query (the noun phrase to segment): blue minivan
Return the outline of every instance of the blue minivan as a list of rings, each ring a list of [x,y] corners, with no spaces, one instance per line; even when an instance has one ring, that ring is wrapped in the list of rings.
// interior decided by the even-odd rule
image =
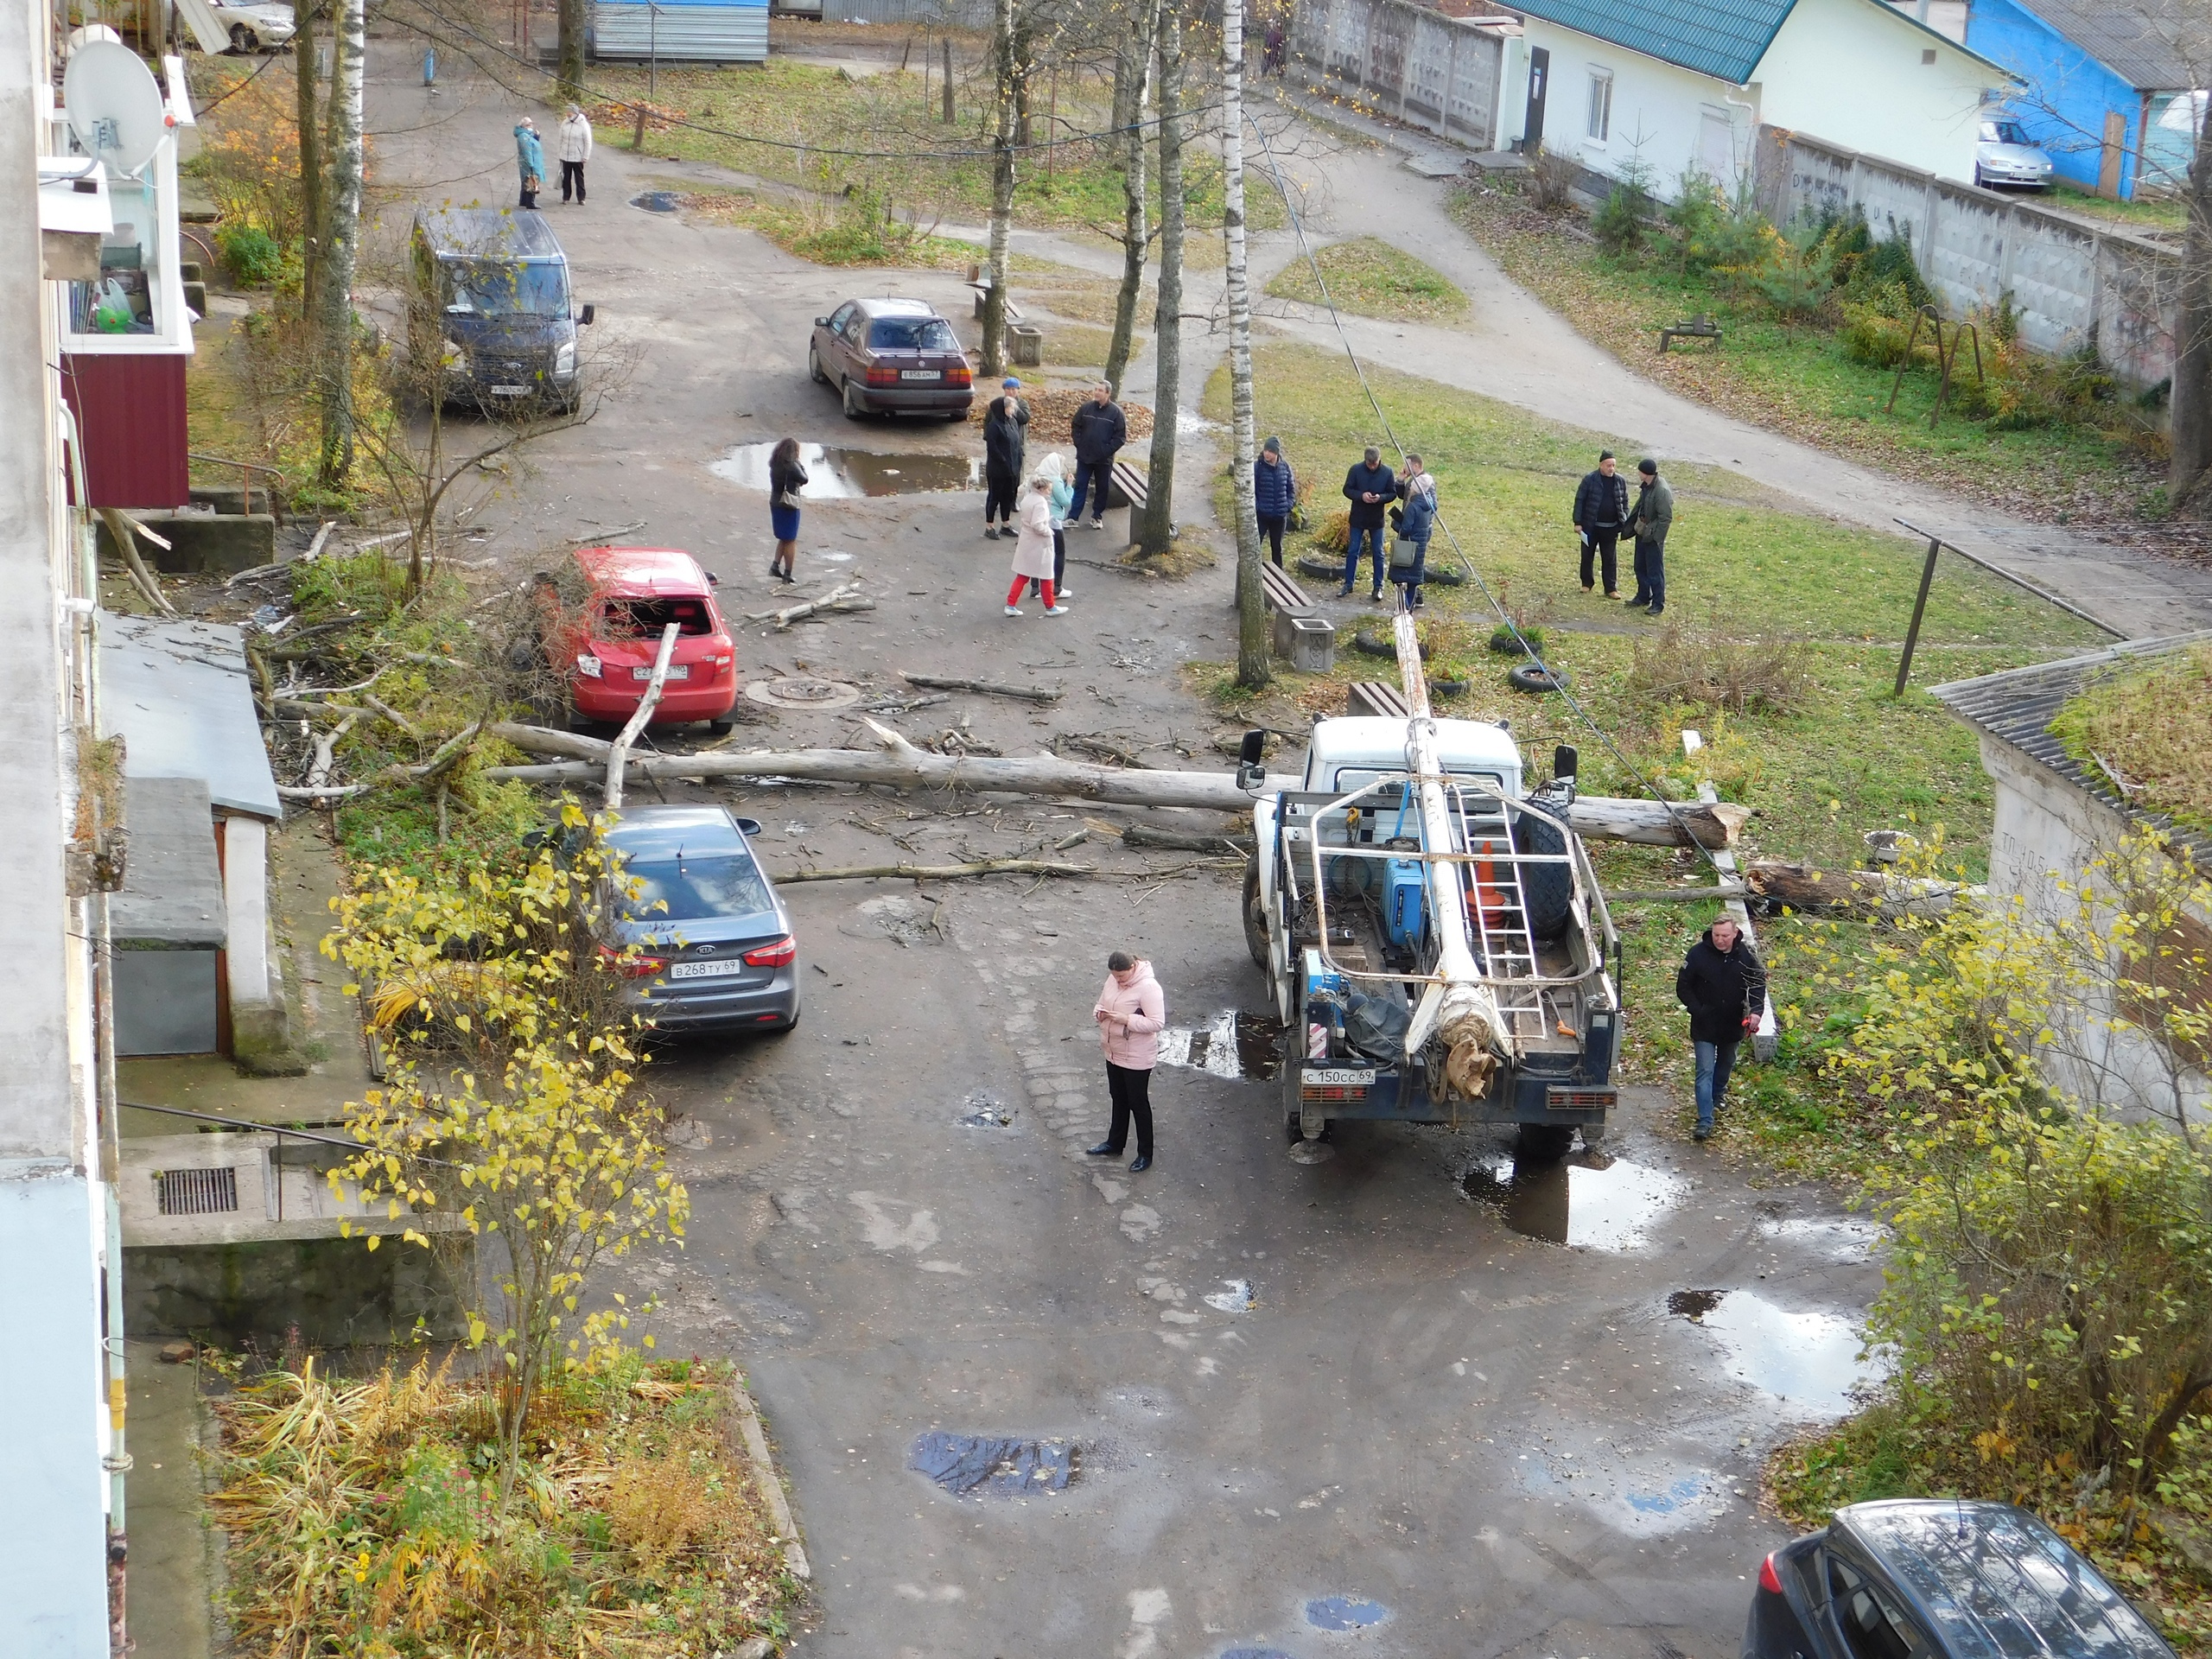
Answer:
[[[534,413],[548,408],[573,412],[582,396],[577,329],[594,321],[594,307],[573,303],[569,262],[551,227],[539,213],[531,210],[440,207],[417,210],[410,241],[415,303],[410,308],[410,348],[418,383],[442,402],[469,402],[491,413]]]

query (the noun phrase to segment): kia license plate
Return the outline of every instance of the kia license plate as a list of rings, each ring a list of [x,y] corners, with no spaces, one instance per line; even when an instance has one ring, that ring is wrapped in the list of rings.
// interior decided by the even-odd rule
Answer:
[[[942,380],[942,372],[934,370],[901,370],[900,374],[901,381],[919,381],[934,382]]]
[[[742,972],[745,965],[739,957],[722,960],[680,962],[671,966],[668,976],[672,979],[698,979],[733,976]]]
[[[671,664],[665,677],[667,682],[686,681],[689,677],[689,664]],[[640,683],[649,682],[653,672],[650,665],[634,667],[632,671],[633,681]]]

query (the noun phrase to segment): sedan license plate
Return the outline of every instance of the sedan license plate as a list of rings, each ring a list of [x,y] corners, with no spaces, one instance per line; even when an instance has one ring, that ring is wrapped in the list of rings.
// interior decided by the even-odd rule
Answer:
[[[738,957],[724,960],[682,962],[672,964],[669,970],[669,977],[672,979],[696,979],[733,976],[743,972],[745,964]]]
[[[688,664],[671,664],[668,669],[665,678],[667,682],[687,681],[690,676],[690,669]],[[650,682],[653,671],[650,666],[638,666],[632,669],[632,680],[640,683]]]
[[[1376,1071],[1371,1069],[1309,1068],[1301,1074],[1301,1083],[1306,1086],[1319,1087],[1363,1088],[1372,1086],[1376,1080]]]
[[[499,396],[518,397],[528,395],[531,390],[528,386],[520,385],[494,385],[490,389],[493,395]]]
[[[941,371],[927,370],[901,370],[900,374],[901,381],[940,381],[943,377]]]

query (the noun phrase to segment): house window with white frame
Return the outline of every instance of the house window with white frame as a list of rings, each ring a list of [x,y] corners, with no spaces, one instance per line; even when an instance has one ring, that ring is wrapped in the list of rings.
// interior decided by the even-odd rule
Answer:
[[[1611,72],[1593,69],[1590,73],[1586,135],[1590,140],[1602,143],[1609,139],[1613,78]]]

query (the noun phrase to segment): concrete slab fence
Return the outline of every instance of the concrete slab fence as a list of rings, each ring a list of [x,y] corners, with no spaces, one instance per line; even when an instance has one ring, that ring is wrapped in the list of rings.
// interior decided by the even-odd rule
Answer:
[[[1290,44],[1292,56],[1321,90],[1351,93],[1355,102],[1443,138],[1482,150],[1497,148],[1503,37],[1491,29],[1400,0],[1310,0],[1295,12]]]
[[[2019,315],[2019,339],[2032,351],[2059,358],[2090,346],[2121,385],[2141,391],[2171,377],[2181,261],[2177,251],[2120,227],[2094,227],[2039,207],[2034,200],[1957,182],[1787,130],[1762,125],[1755,159],[1754,188],[1759,206],[1777,224],[1857,206],[1877,237],[1908,232],[1919,268],[1948,315],[1960,319],[1997,306],[2008,293]]]

